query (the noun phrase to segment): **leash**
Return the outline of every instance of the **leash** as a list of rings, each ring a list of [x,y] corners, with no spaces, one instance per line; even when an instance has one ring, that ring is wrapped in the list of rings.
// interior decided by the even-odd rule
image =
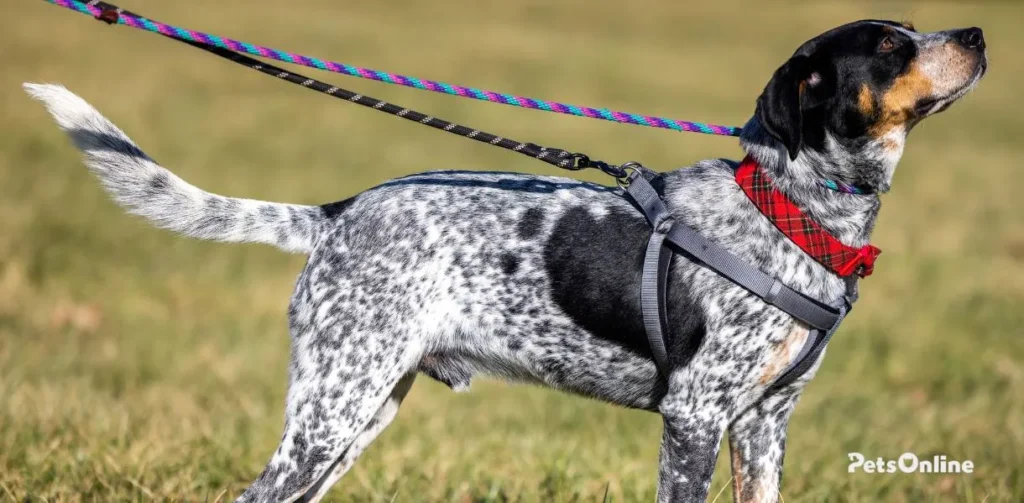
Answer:
[[[76,0],[44,0],[50,3],[114,24],[120,24],[142,30],[160,34],[179,40],[232,51],[361,78],[446,94],[524,108],[605,120],[620,123],[723,136],[739,136],[741,128],[694,122],[580,106],[455,85],[370,69],[279,50],[163,23],[123,10],[112,4],[96,1],[84,2]]]
[[[559,168],[574,171],[590,168],[597,169],[615,178],[619,184],[624,183],[630,166],[636,163],[628,163],[620,167],[598,160],[593,160],[584,154],[522,142],[488,133],[431,116],[391,103],[341,88],[252,58],[219,45],[214,45],[196,41],[196,37],[221,41],[230,40],[153,21],[109,3],[94,0],[87,3],[74,0],[45,0],[50,3],[92,16],[109,24],[122,24],[157,33],[257,71],[315,91],[467,138],[497,146],[547,163]],[[283,52],[231,40],[232,44],[250,48],[252,52],[274,53],[278,55],[275,59],[284,60]],[[345,65],[345,67],[361,71],[368,75],[372,70],[362,69]],[[437,86],[458,87],[434,82],[414,80],[418,82],[429,82]],[[311,58],[291,54],[290,58]],[[338,66],[340,63],[321,62]],[[478,91],[482,93],[497,94],[489,91]],[[570,105],[554,104],[563,107],[573,107]],[[502,95],[509,98],[528,99]]]
[[[391,103],[334,86],[324,82],[266,63],[227,49],[165,34],[169,38],[189,45],[259,72],[330,96],[377,110],[440,130],[510,150],[567,170],[581,170],[587,168],[596,168],[617,179],[622,179],[628,173],[618,167],[601,161],[591,160],[585,155],[554,148],[543,147],[532,143],[522,142],[498,136],[431,116]],[[99,1],[83,2],[59,0],[47,0],[51,3],[94,16],[98,20],[113,24],[125,19],[146,20],[144,18],[114,5]]]

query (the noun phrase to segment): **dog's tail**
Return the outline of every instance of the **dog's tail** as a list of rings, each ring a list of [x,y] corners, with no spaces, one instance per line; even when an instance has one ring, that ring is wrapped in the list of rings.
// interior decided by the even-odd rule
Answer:
[[[23,86],[30,96],[44,103],[51,115],[85,156],[85,162],[117,202],[131,212],[145,217],[159,227],[172,230],[195,238],[228,242],[256,242],[274,245],[287,251],[305,253],[310,252],[326,216],[320,207],[276,203],[226,197],[209,193],[193,186],[156,163],[143,152],[117,127],[84,100],[60,85],[27,84]]]

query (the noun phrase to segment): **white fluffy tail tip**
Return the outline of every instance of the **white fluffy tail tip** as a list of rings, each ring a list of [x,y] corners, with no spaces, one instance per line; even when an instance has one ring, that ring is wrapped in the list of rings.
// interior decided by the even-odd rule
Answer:
[[[49,103],[61,99],[66,99],[69,97],[77,97],[63,86],[56,84],[44,84],[27,82],[22,84],[23,88],[30,97],[45,103]]]
[[[21,86],[30,97],[43,103],[54,118],[62,128],[67,129],[77,126],[82,126],[81,122],[84,117],[91,116],[98,113],[94,108],[81,98],[59,84],[49,84],[25,83]]]

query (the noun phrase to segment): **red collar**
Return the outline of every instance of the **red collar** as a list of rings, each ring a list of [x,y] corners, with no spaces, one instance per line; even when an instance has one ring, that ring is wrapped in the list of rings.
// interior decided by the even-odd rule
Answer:
[[[855,273],[862,277],[872,274],[874,262],[881,250],[869,244],[858,249],[846,245],[822,228],[802,211],[797,205],[773,186],[768,175],[753,158],[747,155],[736,171],[736,180],[750,199],[766,217],[774,223],[777,228],[806,253],[841,277],[845,277]]]

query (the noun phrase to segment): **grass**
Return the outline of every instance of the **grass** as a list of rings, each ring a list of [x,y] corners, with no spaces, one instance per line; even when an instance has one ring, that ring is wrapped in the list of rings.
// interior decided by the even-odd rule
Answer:
[[[184,240],[125,215],[105,196],[44,112],[18,89],[22,81],[60,82],[85,97],[132,135],[150,154],[200,187],[231,195],[304,203],[335,201],[396,176],[441,167],[551,172],[540,163],[317,96],[152,35],[103,25],[39,2],[22,2],[0,31],[0,110],[0,501],[230,500],[253,479],[278,443],[289,346],[284,315],[290,287],[304,260],[260,246],[230,246]],[[1018,76],[1024,73],[1024,33],[1018,29],[1024,9],[1015,2],[843,3],[517,1],[513,3],[307,0],[292,2],[134,0],[125,6],[168,22],[355,64],[525,95],[740,126],[769,75],[802,40],[842,22],[865,17],[912,18],[922,30],[982,25],[989,41],[992,71],[977,91],[952,110],[915,130],[873,240],[885,250],[874,276],[863,283],[862,302],[832,344],[825,363],[794,416],[782,492],[786,501],[1021,501],[1024,497],[1024,204],[1018,184],[1024,147]],[[661,423],[654,417],[544,390],[483,381],[461,396],[421,377],[396,420],[329,496],[332,501],[602,501],[652,501]],[[739,155],[733,140],[634,128],[462,100],[322,74],[338,84],[510,137],[591,153],[610,162],[635,159],[664,170],[704,158]],[[972,475],[848,474],[847,452],[894,458],[905,452],[974,460]],[[730,478],[723,455],[710,494],[719,494]]]

